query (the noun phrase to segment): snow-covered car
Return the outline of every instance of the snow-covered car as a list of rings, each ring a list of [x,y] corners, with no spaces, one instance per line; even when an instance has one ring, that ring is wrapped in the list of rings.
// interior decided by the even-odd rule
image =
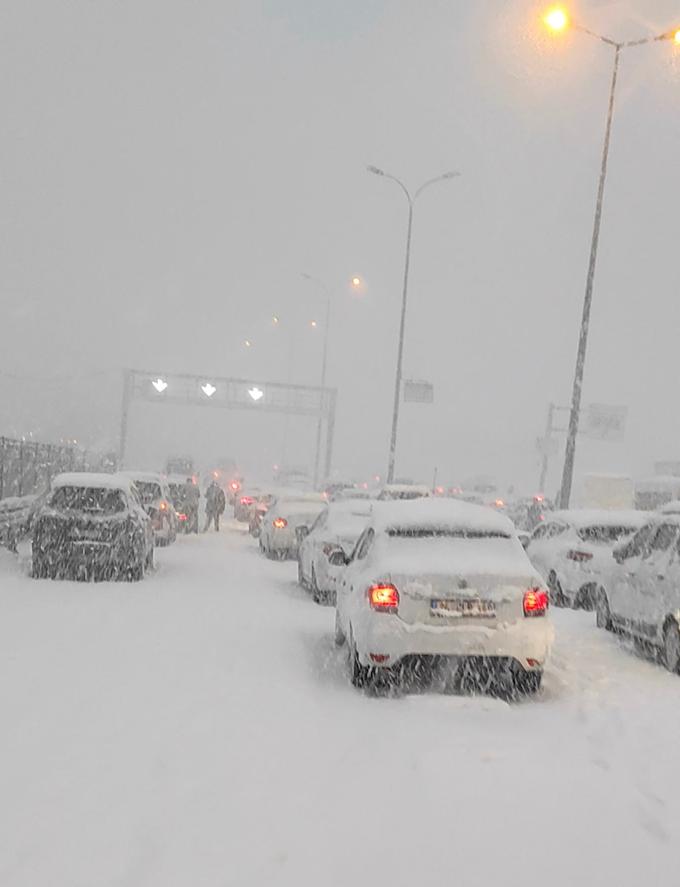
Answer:
[[[279,497],[272,504],[263,518],[260,526],[259,541],[260,550],[268,557],[277,557],[281,560],[297,556],[300,539],[297,529],[303,527],[310,527],[327,505],[321,494],[307,494],[301,493],[294,497]]]
[[[335,598],[336,582],[339,568],[330,564],[330,556],[339,551],[349,556],[367,523],[371,513],[372,502],[365,500],[342,500],[330,504],[317,518],[307,533],[302,526],[297,532],[304,537],[298,552],[298,580],[301,585],[310,589],[315,603],[333,602]]]
[[[659,513],[664,514],[675,514],[680,515],[680,500],[671,500],[663,505],[658,509]]]
[[[17,497],[7,497],[0,500],[0,545],[6,547],[12,551],[16,550],[16,543],[28,530],[31,510],[36,500],[36,495]]]
[[[377,497],[378,501],[386,501],[409,500],[424,498],[432,496],[432,492],[428,486],[416,484],[403,484],[393,483],[391,484],[385,484],[381,489]]]
[[[74,578],[99,579],[124,578],[137,581],[143,578],[145,571],[152,568],[154,560],[153,531],[151,522],[131,481],[122,476],[82,472],[59,475],[53,479],[51,492],[34,518],[32,542],[32,573],[35,578]]]
[[[535,529],[526,547],[530,560],[547,583],[551,596],[551,602],[559,606],[593,610],[596,591],[611,569],[613,548],[622,540],[636,532],[650,518],[648,513],[632,510],[602,510],[574,509],[553,512]]]
[[[598,588],[596,598],[597,626],[609,630],[618,630],[630,635],[640,642],[658,648],[668,669],[675,673],[680,672],[680,514],[648,515],[648,521],[632,538],[614,548],[613,557],[615,564],[608,577],[607,583]]]
[[[548,592],[521,545],[510,520],[493,510],[445,499],[433,499],[377,505],[349,560],[339,553],[330,556],[333,565],[347,565],[337,584],[335,641],[339,646],[347,641],[351,682],[357,687],[398,681],[403,670],[444,660],[461,669],[470,668],[508,685],[516,693],[534,693],[539,689],[552,638],[552,626],[548,616]]]
[[[155,544],[159,546],[167,546],[176,540],[178,529],[178,519],[173,500],[167,480],[160,474],[147,472],[125,471],[121,475],[131,480],[152,523]]]
[[[250,524],[254,516],[259,510],[264,514],[273,500],[277,497],[270,491],[255,487],[247,487],[242,491],[240,496],[234,501],[234,517],[237,521]]]

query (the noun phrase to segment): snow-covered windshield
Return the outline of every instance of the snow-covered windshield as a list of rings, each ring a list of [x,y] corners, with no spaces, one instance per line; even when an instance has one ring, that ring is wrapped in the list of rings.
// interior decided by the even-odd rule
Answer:
[[[638,528],[624,525],[618,526],[595,525],[582,528],[578,530],[578,535],[583,541],[604,544],[612,545],[624,537],[634,532]]]
[[[404,528],[392,528],[387,530],[387,536],[405,539],[439,539],[444,538],[467,539],[511,539],[510,535],[499,531],[458,528],[408,527]]]
[[[153,482],[135,481],[135,486],[139,494],[141,500],[144,505],[148,505],[161,498],[162,494],[160,484]]]
[[[109,515],[119,513],[126,509],[126,500],[121,490],[102,488],[93,488],[69,486],[63,486],[57,488],[53,493],[49,503],[52,508],[58,511],[76,511],[97,513]]]

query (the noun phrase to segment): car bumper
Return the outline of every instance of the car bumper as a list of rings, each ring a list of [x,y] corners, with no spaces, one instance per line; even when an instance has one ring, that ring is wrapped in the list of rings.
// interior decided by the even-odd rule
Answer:
[[[268,537],[268,545],[271,550],[278,551],[287,551],[296,554],[298,549],[298,543],[295,533],[285,528],[271,531]]]
[[[375,665],[371,654],[389,657],[381,663],[385,666],[393,666],[406,656],[421,656],[474,657],[513,659],[529,670],[542,668],[549,655],[554,633],[551,621],[545,618],[526,619],[507,626],[495,628],[477,624],[449,626],[412,625],[402,622],[399,617],[386,614],[376,614],[368,617],[353,628],[355,633],[354,640],[360,660],[363,665]]]

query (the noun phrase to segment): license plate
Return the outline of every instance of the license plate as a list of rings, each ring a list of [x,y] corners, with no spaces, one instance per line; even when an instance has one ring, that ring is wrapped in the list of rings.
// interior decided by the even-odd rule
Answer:
[[[430,607],[432,615],[440,617],[477,618],[495,618],[495,604],[491,601],[476,599],[470,599],[431,599]]]

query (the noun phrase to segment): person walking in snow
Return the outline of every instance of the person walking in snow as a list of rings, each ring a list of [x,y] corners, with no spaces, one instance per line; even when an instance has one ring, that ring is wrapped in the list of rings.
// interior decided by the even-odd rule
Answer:
[[[187,516],[187,532],[199,533],[198,514],[199,510],[200,490],[191,476],[185,482],[183,494],[185,511]]]
[[[214,523],[215,531],[219,532],[219,522],[220,516],[224,513],[226,505],[226,500],[224,492],[214,479],[212,480],[205,493],[206,501],[206,523],[204,532],[207,532],[210,527],[211,523]]]

